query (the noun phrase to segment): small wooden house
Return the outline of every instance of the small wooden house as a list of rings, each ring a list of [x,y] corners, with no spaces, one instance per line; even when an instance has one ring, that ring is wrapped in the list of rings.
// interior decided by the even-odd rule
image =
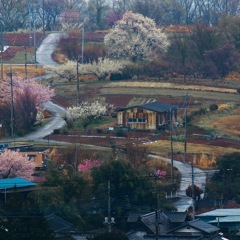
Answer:
[[[162,103],[158,101],[154,101],[154,102],[147,103],[140,105],[133,106],[128,108],[124,109],[118,111],[117,116],[118,126],[123,127],[127,127],[133,129],[152,130],[156,130],[167,127],[171,122],[174,123],[177,121],[177,106],[168,104]]]

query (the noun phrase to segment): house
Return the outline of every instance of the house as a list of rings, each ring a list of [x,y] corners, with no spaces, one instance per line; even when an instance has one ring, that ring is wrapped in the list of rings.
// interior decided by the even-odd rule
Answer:
[[[117,120],[118,126],[123,127],[127,127],[131,129],[153,130],[157,130],[169,126],[171,122],[176,124],[177,120],[177,106],[159,102],[160,101],[153,101],[155,102],[151,102],[139,105],[129,107],[125,109],[119,110],[117,114]]]
[[[12,147],[8,147],[8,149],[12,150],[16,150],[15,149],[20,153],[24,155],[27,155],[29,160],[30,161],[34,162],[36,171],[37,170],[41,170],[46,168],[47,166],[46,160],[48,157],[48,149],[44,147],[36,147],[32,144],[28,144],[30,145],[20,145]]]
[[[130,224],[131,230],[128,235],[128,238],[132,240],[149,239],[156,239],[156,236],[158,233],[159,239],[193,239],[200,239],[204,240],[211,239],[218,240],[223,239],[221,235],[219,235],[219,228],[215,226],[198,219],[190,221],[190,216],[185,212],[168,212],[158,211],[158,215],[154,212],[149,213],[145,214],[137,213],[131,213],[126,221]],[[156,220],[159,223],[156,227]]]
[[[233,230],[239,230],[240,228],[240,209],[235,208],[229,209],[217,209],[207,212],[197,215],[195,216],[202,220],[209,223],[219,227],[222,228],[227,228],[229,232]]]
[[[216,220],[217,218],[228,217],[238,216],[240,220],[240,209],[235,208],[232,208],[228,209],[217,209],[200,214],[196,215],[196,217],[206,222],[211,222],[209,221]]]
[[[49,225],[54,232],[55,233],[55,237],[58,238],[68,237],[72,235],[76,230],[74,226],[70,223],[62,218],[54,214],[50,214],[46,216],[45,216],[49,224]]]
[[[158,211],[158,216],[156,216],[156,212],[144,213],[146,214],[140,213],[136,213],[134,212],[129,214],[127,221],[130,230],[139,231],[144,231],[148,234],[155,234],[156,232],[156,217],[158,217],[159,225],[158,232],[162,234],[166,234],[169,230],[181,225],[190,220],[190,216],[185,212],[172,212]]]
[[[208,239],[212,238],[214,236],[219,236],[219,232],[220,230],[219,228],[215,226],[198,219],[192,221],[184,223],[184,224],[176,228],[169,231],[168,234],[170,234],[176,236],[195,236],[204,237]]]
[[[4,200],[5,203],[7,200],[7,194],[13,193],[16,192],[28,193],[33,190],[33,189],[36,185],[36,183],[34,183],[23,178],[9,178],[5,179],[0,179],[0,190],[1,200],[5,199]]]

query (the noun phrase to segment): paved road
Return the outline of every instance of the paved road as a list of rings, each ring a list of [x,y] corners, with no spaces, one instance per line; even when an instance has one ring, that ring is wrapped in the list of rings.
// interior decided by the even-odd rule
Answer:
[[[23,137],[15,139],[17,140],[15,141],[32,141],[43,138],[44,137],[50,134],[55,130],[53,129],[58,129],[62,127],[66,124],[64,120],[63,120],[61,116],[65,109],[60,106],[57,105],[50,101],[43,104],[43,108],[53,113],[52,121],[48,123],[48,124],[34,132],[31,133]],[[56,47],[58,38],[64,34],[61,33],[51,33],[43,40],[41,44],[37,50],[36,55],[38,64],[43,65],[57,65],[57,64],[52,58],[52,54]],[[36,80],[40,80],[51,76],[47,75],[45,76],[36,78]]]
[[[64,34],[62,33],[51,33],[43,40],[36,53],[36,57],[38,64],[43,65],[57,65],[57,64],[52,58],[52,54],[55,49],[57,45],[57,40]]]
[[[64,111],[65,113],[65,109],[60,106],[53,103],[53,102],[50,101],[43,104],[43,107],[49,111],[53,114],[53,116],[50,122],[41,128],[36,131],[29,134],[23,137],[17,138],[16,141],[34,141],[42,138],[51,134],[54,130],[62,127],[65,125],[65,121],[63,120],[61,116]]]
[[[187,210],[191,205],[192,207],[192,200],[191,198],[186,196],[185,192],[186,188],[190,185],[192,185],[192,168],[189,164],[185,164],[181,162],[173,160],[173,164],[175,168],[176,167],[180,173],[181,175],[181,179],[180,188],[177,194],[177,195],[180,199],[179,200],[175,202],[175,207],[177,208],[178,212],[183,212]],[[206,177],[206,173],[202,170],[198,168],[194,168],[194,184],[201,188],[203,190],[205,189]],[[170,159],[160,157],[155,155],[149,154],[150,157],[161,159],[169,163],[170,163]]]

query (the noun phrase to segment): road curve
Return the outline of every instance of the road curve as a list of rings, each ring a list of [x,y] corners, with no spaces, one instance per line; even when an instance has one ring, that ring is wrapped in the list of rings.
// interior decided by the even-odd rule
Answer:
[[[185,192],[188,186],[193,184],[192,183],[192,169],[191,165],[187,164],[174,160],[173,162],[173,166],[177,168],[181,175],[181,181],[179,190],[177,194],[179,198],[179,200],[175,202],[175,207],[177,208],[178,212],[183,212],[187,210],[191,205],[192,207],[192,198],[188,197]],[[194,180],[194,184],[201,188],[203,190],[205,190],[206,178],[206,173],[202,170],[198,168],[194,168],[193,170]],[[169,163],[170,163],[170,159],[165,158],[155,155],[151,154],[147,155],[152,158],[155,158],[163,160]]]
[[[51,33],[44,38],[41,44],[37,50],[36,55],[36,59],[39,65],[56,65],[59,64],[55,62],[52,58],[53,51],[54,51],[57,45],[57,42],[60,37],[63,36],[63,33]]]

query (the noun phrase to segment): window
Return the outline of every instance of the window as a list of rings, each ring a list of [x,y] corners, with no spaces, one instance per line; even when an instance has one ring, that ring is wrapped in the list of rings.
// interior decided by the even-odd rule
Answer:
[[[137,119],[135,118],[129,118],[128,121],[129,123],[133,123],[137,122]]]
[[[144,118],[129,118],[128,121],[130,123],[145,123],[148,121]]]
[[[146,119],[142,118],[138,118],[140,119],[137,119],[139,123],[146,123],[147,122]]]

